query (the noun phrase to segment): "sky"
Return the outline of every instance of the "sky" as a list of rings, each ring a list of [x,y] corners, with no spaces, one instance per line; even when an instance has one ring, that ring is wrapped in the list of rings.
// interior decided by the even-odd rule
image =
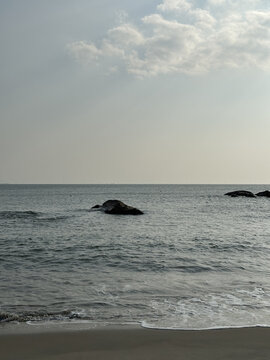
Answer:
[[[0,0],[0,183],[104,184],[109,183],[237,184],[270,183],[270,140],[270,2],[262,0],[81,0]]]

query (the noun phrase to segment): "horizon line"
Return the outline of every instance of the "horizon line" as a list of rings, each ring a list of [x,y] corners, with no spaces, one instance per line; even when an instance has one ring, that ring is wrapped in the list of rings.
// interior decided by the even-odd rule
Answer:
[[[220,185],[222,186],[227,185],[246,185],[244,186],[253,185],[269,185],[270,187],[270,182],[269,184],[265,183],[239,183],[241,182],[233,183],[118,183],[114,182],[110,183],[17,183],[5,182],[1,183],[0,181],[0,186],[9,185],[46,185],[44,186],[53,185],[61,185],[59,186],[68,185],[66,186],[73,185],[79,185],[77,186],[86,185],[144,185],[142,186],[149,185],[184,185],[188,186],[195,185]]]

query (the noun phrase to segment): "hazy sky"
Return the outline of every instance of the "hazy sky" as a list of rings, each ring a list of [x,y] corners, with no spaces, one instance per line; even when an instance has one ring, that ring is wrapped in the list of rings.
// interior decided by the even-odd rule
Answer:
[[[260,0],[57,0],[0,0],[0,182],[25,183],[270,183],[270,2]]]

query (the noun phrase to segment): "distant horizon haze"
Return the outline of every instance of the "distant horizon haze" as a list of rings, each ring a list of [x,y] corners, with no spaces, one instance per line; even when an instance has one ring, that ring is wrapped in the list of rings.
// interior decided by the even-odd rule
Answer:
[[[210,186],[244,186],[251,186],[255,185],[268,186],[270,187],[270,182],[269,184],[265,183],[1,183],[0,181],[0,186],[9,185],[15,185],[13,186],[20,185],[26,185],[33,186],[37,185],[46,186],[52,185],[50,186],[66,186],[64,185],[71,186],[81,186],[79,185],[86,186],[90,185],[97,186],[101,185],[108,186],[120,186],[124,185],[129,186],[135,185],[133,186],[148,186],[146,185],[153,186],[166,185],[171,186],[169,185],[176,186]]]

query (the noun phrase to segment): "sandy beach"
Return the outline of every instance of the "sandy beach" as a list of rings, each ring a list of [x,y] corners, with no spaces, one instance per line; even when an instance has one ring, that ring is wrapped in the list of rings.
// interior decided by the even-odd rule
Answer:
[[[137,328],[119,329],[106,329],[75,331],[15,334],[8,334],[0,335],[0,360],[84,360],[89,359],[93,360],[152,359],[158,360],[165,359],[203,360],[220,359],[251,360],[270,359],[270,328],[252,328],[194,331],[164,330],[153,330]]]

